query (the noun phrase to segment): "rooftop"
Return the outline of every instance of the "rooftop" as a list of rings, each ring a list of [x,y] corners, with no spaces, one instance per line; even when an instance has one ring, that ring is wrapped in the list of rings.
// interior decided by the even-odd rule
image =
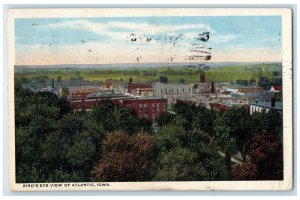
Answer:
[[[267,108],[278,109],[282,109],[283,107],[283,102],[281,101],[276,101],[275,103],[275,107],[273,107],[271,106],[271,102],[267,102],[263,101],[265,102],[251,102],[250,105],[251,105]]]

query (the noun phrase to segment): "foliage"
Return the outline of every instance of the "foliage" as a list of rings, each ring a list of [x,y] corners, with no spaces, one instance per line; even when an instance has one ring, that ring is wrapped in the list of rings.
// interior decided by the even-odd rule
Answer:
[[[163,155],[161,159],[160,160],[162,167],[159,169],[155,178],[156,181],[194,181],[205,180],[207,176],[206,171],[203,166],[201,162],[199,162],[197,153],[183,148],[177,148],[175,149],[170,151]]]
[[[110,100],[104,101],[90,112],[84,111],[78,112],[72,111],[65,98],[59,98],[54,94],[47,92],[33,93],[27,90],[22,89],[22,81],[29,81],[16,78],[15,87],[15,132],[16,154],[16,179],[17,183],[35,182],[104,181],[144,181],[157,180],[161,181],[176,180],[232,180],[233,176],[237,180],[282,180],[282,114],[276,111],[269,111],[255,112],[251,115],[243,108],[234,107],[226,112],[219,112],[208,109],[204,106],[191,103],[178,102],[173,107],[172,113],[165,113],[156,119],[158,128],[153,132],[146,119],[140,118],[134,114],[130,108],[122,108],[114,104]],[[244,164],[232,169],[231,156],[239,152],[242,156]],[[179,73],[174,68],[167,73]],[[225,159],[219,155],[220,151],[225,153]],[[85,75],[82,71],[79,75]]]
[[[99,163],[95,167],[93,172],[96,181],[142,181],[149,180],[152,171],[155,145],[154,141],[150,135],[145,133],[141,133],[131,136],[123,132],[117,132],[112,132],[107,135],[105,139],[102,143],[102,157]]]
[[[91,112],[73,112],[64,98],[59,98],[54,94],[46,92],[31,93],[22,89],[18,81],[15,85],[15,114],[16,118],[15,123],[16,130],[15,134],[16,150],[16,174],[17,182],[49,182],[58,181],[62,182],[75,181],[92,181],[91,172],[98,161],[101,157],[101,152],[97,151],[101,147],[101,143],[107,133],[113,130],[117,130],[122,129],[130,134],[138,133],[138,131],[151,129],[145,119],[141,119],[134,115],[130,109],[123,109],[112,105],[111,102],[106,102],[102,105],[96,108]]]
[[[251,159],[242,165],[236,165],[233,170],[234,178],[237,180],[283,180],[283,157],[282,144],[279,139],[273,134],[269,134],[265,132],[256,134],[253,138],[253,141],[251,146],[251,150],[250,157]]]
[[[168,83],[168,79],[167,76],[160,76],[159,78],[159,82],[162,83],[168,84],[166,83]]]
[[[157,159],[156,174],[154,180],[219,180],[224,178],[225,164],[217,152],[217,148],[214,144],[210,135],[203,130],[210,130],[205,123],[201,125],[200,121],[205,121],[205,113],[212,113],[202,106],[197,106],[193,104],[177,103],[174,109],[176,114],[173,116],[168,118],[162,126],[154,136],[156,140],[158,155]]]

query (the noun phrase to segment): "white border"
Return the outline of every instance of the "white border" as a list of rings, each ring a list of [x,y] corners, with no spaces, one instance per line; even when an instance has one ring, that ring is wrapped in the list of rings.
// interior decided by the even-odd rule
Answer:
[[[8,38],[8,63],[9,87],[8,91],[9,111],[9,154],[10,172],[9,170],[10,189],[14,191],[55,191],[68,190],[72,191],[113,190],[291,190],[293,181],[292,176],[293,169],[292,156],[292,80],[291,76],[292,70],[292,28],[291,9],[269,8],[205,8],[188,9],[174,8],[135,8],[131,9],[125,8],[114,8],[102,9],[96,8],[94,9],[15,9],[9,10],[7,34]],[[283,83],[283,103],[284,107],[283,116],[284,127],[283,131],[284,137],[283,143],[284,147],[284,181],[217,181],[205,182],[201,181],[193,182],[188,181],[184,182],[119,182],[109,183],[111,187],[81,187],[47,188],[23,188],[21,184],[15,184],[15,160],[13,155],[15,155],[14,132],[14,95],[13,93],[14,83],[13,79],[14,75],[13,71],[15,50],[14,37],[14,18],[36,18],[79,17],[120,16],[150,16],[148,15],[161,16],[217,16],[266,15],[282,15],[282,31]]]

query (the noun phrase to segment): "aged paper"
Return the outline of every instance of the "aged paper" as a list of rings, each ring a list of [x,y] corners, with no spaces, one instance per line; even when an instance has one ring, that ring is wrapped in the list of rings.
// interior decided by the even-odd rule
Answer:
[[[117,8],[85,9],[9,9],[7,33],[8,38],[9,94],[9,170],[10,190],[15,191],[68,191],[117,190],[291,190],[293,185],[293,178],[292,51],[292,14],[290,9],[277,8]]]

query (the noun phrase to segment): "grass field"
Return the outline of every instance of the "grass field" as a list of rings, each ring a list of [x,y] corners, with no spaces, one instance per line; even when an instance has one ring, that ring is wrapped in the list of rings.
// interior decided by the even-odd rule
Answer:
[[[114,79],[119,80],[122,82],[127,82],[131,78],[136,82],[148,82],[159,81],[159,76],[167,76],[170,83],[178,83],[180,79],[184,79],[186,84],[193,83],[197,83],[199,80],[199,72],[197,69],[184,67],[162,67],[160,68],[144,68],[136,69],[138,68],[116,69],[46,69],[29,68],[19,69],[15,69],[15,78],[25,78],[30,80],[37,78],[57,79],[59,77],[63,80],[68,80],[81,78],[82,79],[92,81],[104,81],[108,79]],[[260,65],[227,66],[215,68],[212,68],[206,71],[206,81],[223,82],[234,82],[237,80],[247,80],[254,79],[257,81],[259,77],[264,76],[271,78],[274,77],[272,72],[281,70],[281,64],[262,64]]]

